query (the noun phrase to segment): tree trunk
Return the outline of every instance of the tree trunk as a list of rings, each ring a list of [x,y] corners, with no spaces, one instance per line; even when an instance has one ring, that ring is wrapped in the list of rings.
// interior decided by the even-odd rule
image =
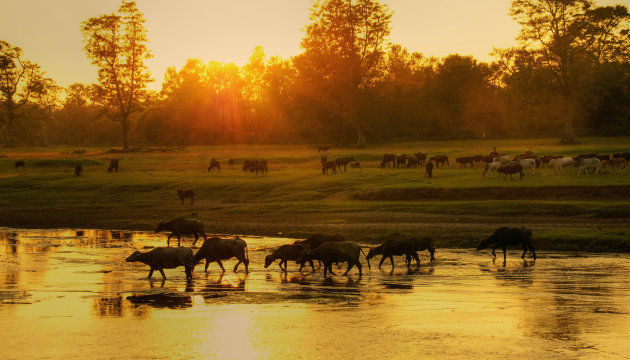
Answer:
[[[358,127],[356,128],[357,134],[357,145],[356,143],[357,148],[361,148],[365,147],[366,143],[364,132],[362,131],[360,127]]]
[[[575,134],[573,124],[575,111],[576,107],[575,103],[570,95],[566,98],[567,110],[564,116],[566,116],[564,126],[564,131],[559,143],[564,145],[568,145],[575,144],[579,143]]]
[[[127,117],[123,117],[121,120],[121,124],[123,135],[123,149],[128,151],[129,147],[129,143],[128,139],[129,133],[129,122]]]

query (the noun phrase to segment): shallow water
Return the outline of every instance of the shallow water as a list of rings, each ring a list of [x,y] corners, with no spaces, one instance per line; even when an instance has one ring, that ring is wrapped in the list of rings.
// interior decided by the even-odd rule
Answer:
[[[517,250],[510,252],[505,268],[500,260],[494,263],[488,251],[477,253],[471,249],[437,250],[435,263],[428,263],[428,253],[421,253],[421,267],[407,271],[403,257],[398,257],[393,273],[388,260],[381,269],[364,265],[363,277],[354,268],[347,277],[340,275],[346,269],[335,269],[337,275],[325,279],[320,271],[299,273],[295,264],[289,262],[289,273],[282,273],[276,263],[264,270],[263,265],[267,249],[294,240],[290,239],[244,237],[249,246],[250,274],[232,272],[235,260],[224,262],[227,272],[222,276],[216,263],[211,264],[207,275],[199,265],[191,282],[186,281],[183,268],[166,270],[166,282],[157,271],[152,280],[147,279],[148,267],[139,263],[127,263],[123,260],[132,252],[165,245],[165,236],[135,232],[0,229],[0,359],[94,358],[341,359],[407,359],[412,357],[467,358],[630,358],[630,254],[578,254],[540,252],[537,262],[522,261]],[[183,245],[191,246],[188,238]]]

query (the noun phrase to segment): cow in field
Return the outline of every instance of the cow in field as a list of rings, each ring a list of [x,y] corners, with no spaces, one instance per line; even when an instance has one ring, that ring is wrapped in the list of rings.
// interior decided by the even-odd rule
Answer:
[[[345,173],[347,170],[347,165],[352,162],[356,161],[357,160],[353,157],[342,157],[340,158],[336,158],[334,161],[337,168],[337,171],[341,171],[341,167],[342,165],[344,169],[343,170]]]
[[[21,167],[21,168],[25,168],[25,162],[23,161],[16,161],[14,165],[15,169],[17,169]]]
[[[535,261],[536,255],[532,242],[532,232],[528,229],[524,227],[519,228],[501,227],[494,232],[491,236],[481,241],[477,248],[477,251],[490,247],[492,247],[492,255],[496,258],[495,249],[499,247],[503,248],[504,260],[504,265],[506,260],[506,250],[507,246],[516,245],[521,245],[524,251],[521,258],[523,258],[528,250],[530,250]]]
[[[577,162],[572,158],[570,157],[561,157],[559,158],[554,158],[549,160],[549,166],[555,169],[556,176],[558,174],[560,170],[564,167],[571,166]]]
[[[219,161],[215,160],[217,159],[212,158],[209,165],[208,170],[208,172],[216,170],[220,172],[221,171],[221,167]]]
[[[435,162],[435,167],[440,167],[440,165],[450,167],[450,165],[449,160],[447,155],[437,155],[430,158],[429,157],[429,161],[431,161]]]
[[[523,168],[523,170],[527,169],[531,169],[532,176],[536,176],[535,175],[536,160],[532,158],[526,158],[528,159],[524,159],[514,160],[513,163],[515,163],[520,164]]]
[[[427,178],[432,178],[432,171],[434,166],[433,163],[434,162],[428,161],[425,166],[425,173],[424,177]]]
[[[424,165],[427,159],[427,153],[425,152],[419,152],[414,154],[415,157],[418,162],[419,165]]]
[[[118,172],[119,170],[119,159],[111,159],[108,168],[108,172]]]
[[[186,198],[190,198],[190,204],[194,204],[196,199],[195,200],[194,190],[186,190],[178,189],[177,192],[179,198],[182,206],[184,205],[184,202]]]
[[[83,175],[83,170],[82,165],[79,164],[75,166],[74,177],[81,176]]]
[[[158,233],[165,230],[171,231],[171,233],[168,237],[167,242],[167,246],[170,246],[170,238],[173,236],[177,236],[178,240],[178,246],[180,246],[181,238],[182,235],[193,235],[195,238],[193,245],[194,246],[200,236],[205,239],[207,238],[204,230],[204,226],[203,222],[197,219],[191,218],[180,217],[167,222],[160,222],[154,232]]]
[[[391,163],[393,167],[396,167],[396,155],[394,154],[385,154],[382,159],[381,164],[381,168],[384,168],[386,164],[389,169]]]
[[[482,176],[485,177],[485,174],[489,172],[495,172],[501,167],[501,163],[499,162],[491,162],[486,164],[484,168],[484,171],[482,172]]]
[[[513,179],[513,174],[519,174],[521,179],[523,178],[524,174],[522,165],[518,164],[508,164],[501,167],[497,170],[497,173],[504,174],[504,181],[505,179],[506,181],[507,175],[510,175],[511,179]]]
[[[601,161],[597,158],[593,157],[595,158],[582,158],[578,160],[577,159],[578,170],[577,174],[579,177],[580,173],[582,173],[587,174],[587,170],[590,169],[594,169],[596,174],[600,174],[602,166],[602,165]]]

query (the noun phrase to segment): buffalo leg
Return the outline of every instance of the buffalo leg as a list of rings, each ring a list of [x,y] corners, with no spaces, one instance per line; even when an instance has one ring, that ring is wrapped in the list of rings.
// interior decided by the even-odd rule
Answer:
[[[174,234],[170,234],[167,239],[167,246],[170,246],[170,239],[173,235]]]
[[[209,266],[210,261],[209,258],[206,258],[205,269],[206,270],[204,270],[206,274]]]
[[[362,266],[360,262],[358,261],[357,261],[356,265],[359,271],[359,275],[362,276]]]
[[[178,236],[178,248],[180,246],[181,240],[181,234],[176,235]]]
[[[195,238],[195,239],[193,243],[193,247],[195,245],[199,238],[199,234],[197,233],[194,234]]]
[[[149,272],[148,278],[151,278],[153,274],[154,270],[152,267]]]
[[[283,261],[281,260],[278,264],[281,270],[284,271],[285,271],[285,270],[282,265]]]
[[[313,261],[311,260],[309,260],[309,262],[312,268],[312,272],[315,272],[314,265]]]
[[[523,247],[524,252],[523,253],[521,257],[523,260],[524,258],[526,253],[528,249],[528,248],[527,244],[524,244]]]
[[[346,271],[343,275],[347,275],[348,273],[355,264],[353,262],[349,261],[348,262],[348,267]]]
[[[529,247],[532,253],[534,261],[535,259],[536,261],[536,255],[534,247],[531,245],[529,245]]]
[[[504,262],[504,266],[506,262],[506,247],[504,244],[503,246]]]
[[[166,278],[165,274],[162,268],[161,268],[159,269],[158,269],[161,274],[163,277],[163,279],[167,279]]]
[[[383,263],[386,257],[384,256],[386,255],[383,255],[381,261],[379,263],[379,268],[380,270],[381,266]]]
[[[218,258],[216,261],[218,265],[219,265],[223,272],[225,272],[225,269],[222,263]]]
[[[496,255],[495,251],[498,246],[494,246],[496,247],[493,247],[492,251],[493,257],[497,258],[496,257]]]
[[[412,254],[412,256],[416,261],[418,269],[419,267],[420,269],[420,260],[418,255],[417,252],[414,251]]]
[[[391,254],[389,257],[392,267],[393,268],[395,267],[393,257]]]

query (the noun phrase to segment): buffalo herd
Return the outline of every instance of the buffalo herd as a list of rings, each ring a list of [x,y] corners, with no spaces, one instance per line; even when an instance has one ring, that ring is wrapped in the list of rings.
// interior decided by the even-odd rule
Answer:
[[[343,275],[347,275],[355,266],[360,276],[363,272],[361,254],[365,259],[370,270],[370,259],[380,255],[379,270],[385,261],[389,258],[393,272],[395,265],[393,256],[404,256],[408,270],[413,260],[420,269],[420,259],[417,252],[429,251],[429,262],[435,261],[435,244],[430,236],[389,238],[379,245],[373,247],[363,246],[355,242],[346,240],[342,235],[314,234],[305,239],[271,249],[271,253],[265,257],[264,267],[267,268],[278,259],[281,271],[287,272],[289,260],[300,265],[298,271],[302,270],[307,263],[315,273],[314,261],[318,261],[323,267],[324,276],[335,275],[332,264],[347,263],[347,268]],[[237,272],[239,265],[243,264],[248,274],[250,263],[247,243],[238,236],[231,238],[207,237],[203,222],[195,218],[182,217],[160,223],[155,231],[159,232],[164,230],[172,232],[168,235],[166,247],[159,247],[147,252],[136,251],[126,258],[126,262],[141,262],[150,266],[149,279],[157,269],[166,280],[163,269],[171,269],[181,266],[185,268],[186,278],[190,279],[195,266],[205,259],[205,274],[211,262],[216,262],[224,274],[225,270],[222,261],[234,258],[238,260],[232,271]],[[501,227],[478,244],[477,251],[492,247],[493,263],[496,258],[495,249],[502,248],[504,257],[504,267],[506,260],[506,250],[508,246],[521,246],[524,251],[521,257],[524,259],[526,252],[530,251],[535,262],[536,254],[532,241],[532,232],[524,227]],[[191,248],[181,247],[181,235],[194,235],[193,247],[201,236],[205,241],[194,255]],[[173,235],[178,237],[178,246],[170,248],[170,239]],[[363,247],[368,247],[367,255],[364,251]]]

